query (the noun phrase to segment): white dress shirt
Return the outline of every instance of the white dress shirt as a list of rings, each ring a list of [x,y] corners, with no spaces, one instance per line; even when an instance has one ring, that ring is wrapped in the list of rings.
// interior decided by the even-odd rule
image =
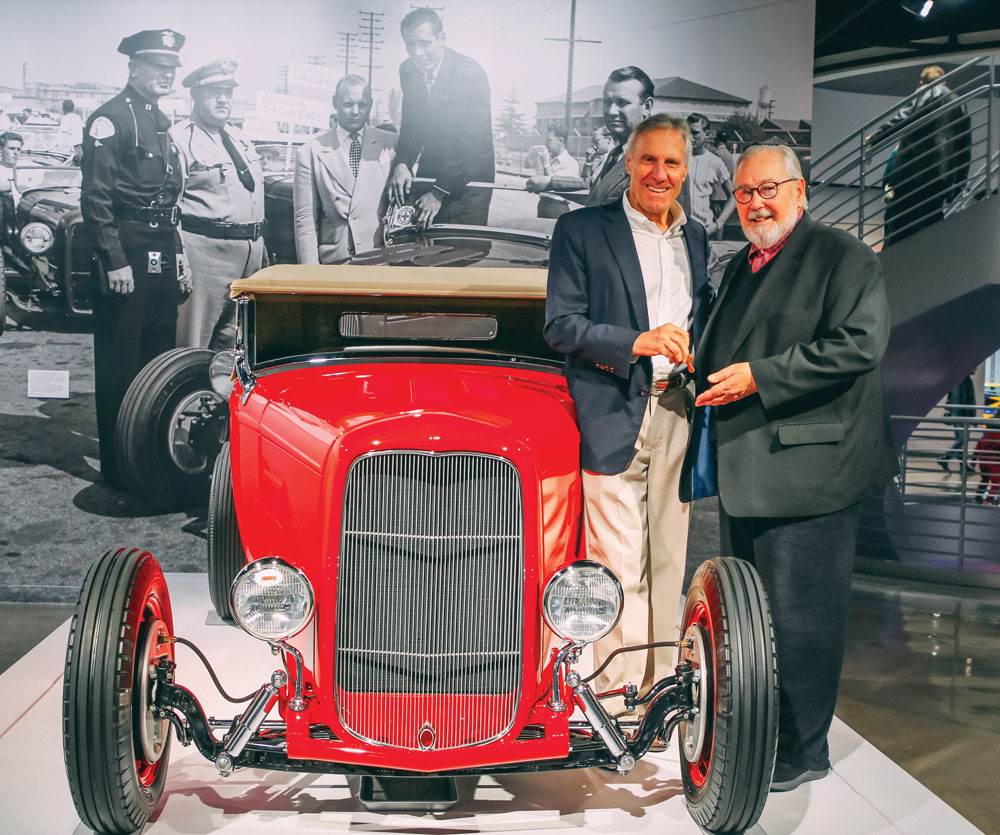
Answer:
[[[650,330],[669,323],[686,330],[690,328],[693,299],[691,268],[682,229],[687,220],[682,208],[676,203],[678,213],[665,232],[661,232],[658,226],[631,205],[627,190],[622,198],[625,211],[634,240],[644,282]],[[660,378],[686,366],[682,364],[673,365],[665,356],[653,356],[653,378]]]

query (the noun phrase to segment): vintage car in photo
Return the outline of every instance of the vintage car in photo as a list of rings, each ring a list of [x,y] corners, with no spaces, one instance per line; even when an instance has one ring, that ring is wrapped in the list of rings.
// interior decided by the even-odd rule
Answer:
[[[12,200],[4,200],[0,206],[0,333],[4,323],[4,309],[14,317],[49,310],[72,315],[88,315],[91,309],[90,248],[83,239],[80,206],[81,173],[79,167],[71,165],[71,154],[60,146],[61,133],[51,128],[26,127],[14,130],[25,140],[15,172],[15,186],[20,196],[15,210]]]
[[[213,385],[229,404],[229,441],[215,461],[209,506],[208,578],[215,611],[273,649],[276,666],[259,669],[259,688],[235,719],[207,718],[176,657],[170,596],[156,557],[139,549],[109,550],[92,565],[82,588],[69,634],[63,694],[65,760],[72,797],[83,823],[100,833],[129,833],[147,822],[166,785],[171,739],[194,745],[225,776],[241,768],[361,775],[359,798],[370,810],[444,809],[455,803],[456,776],[599,767],[627,774],[655,743],[675,736],[687,806],[694,820],[709,832],[742,832],[757,822],[767,797],[777,744],[777,675],[772,625],[765,595],[753,567],[729,557],[703,563],[689,588],[678,637],[676,673],[641,693],[623,683],[609,694],[594,693],[581,659],[587,646],[614,628],[623,604],[621,585],[608,569],[584,558],[578,432],[561,361],[542,340],[546,271],[539,269],[273,266],[232,285],[239,309],[238,343],[227,361],[213,363]],[[613,693],[641,710],[641,718],[612,717],[601,701]]]
[[[117,456],[127,489],[159,510],[173,510],[206,500],[214,461],[227,436],[229,414],[225,402],[210,386],[210,369],[215,353],[203,348],[179,348],[154,358],[133,382],[125,396],[116,427]],[[550,233],[555,221],[534,218],[537,197],[517,188],[494,187],[490,226],[434,224],[423,230],[415,228],[411,206],[393,206],[387,209],[384,246],[353,256],[350,265],[436,268],[441,267],[544,268],[548,265]],[[265,174],[266,244],[271,263],[295,263],[291,174],[284,169],[295,149],[290,145],[257,145],[262,158],[274,160]]]

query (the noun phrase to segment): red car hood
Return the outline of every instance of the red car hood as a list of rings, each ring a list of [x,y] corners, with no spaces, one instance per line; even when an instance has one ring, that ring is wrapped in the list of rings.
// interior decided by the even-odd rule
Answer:
[[[496,452],[497,442],[515,443],[556,453],[559,449],[570,451],[575,469],[578,452],[575,413],[563,376],[554,373],[505,367],[412,362],[400,363],[378,363],[293,370],[261,377],[253,395],[268,404],[259,418],[262,435],[280,438],[282,445],[294,447],[301,462],[319,471],[333,445],[349,447],[355,453],[354,435],[369,451],[375,448]]]

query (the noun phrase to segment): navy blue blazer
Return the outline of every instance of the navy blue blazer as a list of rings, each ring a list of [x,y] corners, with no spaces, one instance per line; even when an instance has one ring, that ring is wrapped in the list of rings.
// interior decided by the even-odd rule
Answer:
[[[566,355],[566,376],[577,410],[581,439],[581,468],[604,475],[625,470],[638,436],[652,378],[652,362],[648,356],[631,363],[632,348],[639,333],[650,329],[644,284],[633,236],[621,199],[610,204],[571,211],[560,217],[553,232],[548,279],[544,336],[552,348]],[[706,231],[690,217],[682,230],[692,271],[693,312],[690,343],[695,346],[702,333],[714,293],[707,274],[709,245]]]

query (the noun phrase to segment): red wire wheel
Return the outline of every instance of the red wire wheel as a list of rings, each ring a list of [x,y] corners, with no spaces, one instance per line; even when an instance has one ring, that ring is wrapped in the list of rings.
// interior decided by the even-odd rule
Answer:
[[[155,716],[152,709],[159,681],[149,673],[162,659],[173,660],[173,645],[159,641],[173,633],[171,606],[162,570],[153,555],[135,549],[110,551],[93,564],[84,582],[72,621],[67,650],[63,695],[63,736],[66,770],[73,800],[81,820],[97,833],[133,833],[147,822],[160,800],[167,772],[170,743],[169,721]]]
[[[778,674],[773,628],[766,596],[757,571],[748,563],[728,556],[707,561],[698,570],[688,590],[681,630],[691,645],[681,654],[696,670],[691,698],[698,709],[693,717],[679,726],[682,779],[689,813],[700,826],[711,832],[741,832],[753,826],[760,817],[767,797],[776,754],[778,719]]]

